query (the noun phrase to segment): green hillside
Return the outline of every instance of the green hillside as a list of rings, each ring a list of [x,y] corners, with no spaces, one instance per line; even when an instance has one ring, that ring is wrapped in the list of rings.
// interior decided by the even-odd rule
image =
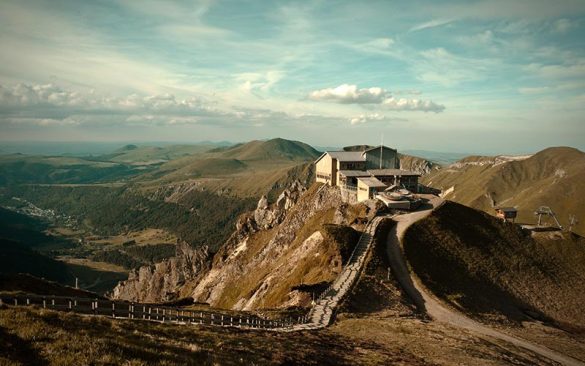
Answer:
[[[309,161],[317,158],[321,154],[311,146],[301,142],[286,140],[281,138],[278,138],[266,141],[253,141],[216,152],[220,155],[246,161],[265,160],[282,160]]]
[[[127,145],[122,148],[117,150],[110,154],[99,156],[100,160],[139,165],[140,164],[146,165],[155,164],[175,159],[186,156],[204,153],[216,147],[211,144],[194,144],[192,145],[174,145],[161,147],[155,146],[147,146]]]
[[[53,184],[58,183],[62,184],[99,183],[124,180],[131,176],[135,176],[144,172],[131,166],[105,161],[96,161],[82,158],[64,157],[27,156],[20,154],[0,155],[0,186],[12,184]]]
[[[569,215],[575,215],[580,222],[574,230],[585,235],[585,154],[577,149],[566,147],[552,147],[526,158],[508,157],[469,157],[423,178],[421,183],[443,190],[446,198],[491,213],[497,206],[515,206],[519,211],[519,221],[532,223],[536,220],[533,213],[539,206],[549,206],[556,212],[562,225],[568,225]]]

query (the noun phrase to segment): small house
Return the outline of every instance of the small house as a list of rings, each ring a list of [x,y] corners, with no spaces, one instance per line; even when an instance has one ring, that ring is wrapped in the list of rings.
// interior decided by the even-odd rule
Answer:
[[[382,182],[375,177],[357,177],[357,198],[358,202],[359,202],[374,198],[378,192],[383,192],[388,186]]]
[[[500,207],[495,209],[497,217],[502,219],[505,221],[512,220],[510,221],[514,222],[516,217],[517,217],[517,209],[513,207]]]

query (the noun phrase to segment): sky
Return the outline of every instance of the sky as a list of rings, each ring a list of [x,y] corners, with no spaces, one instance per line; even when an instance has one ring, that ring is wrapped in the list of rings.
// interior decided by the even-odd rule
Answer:
[[[401,149],[483,153],[529,153],[551,146],[572,146],[585,151],[585,0],[388,1],[172,1],[138,0],[102,1],[53,0],[48,1],[0,1],[0,141],[108,141],[178,141],[243,141],[281,137],[321,146],[380,143]]]

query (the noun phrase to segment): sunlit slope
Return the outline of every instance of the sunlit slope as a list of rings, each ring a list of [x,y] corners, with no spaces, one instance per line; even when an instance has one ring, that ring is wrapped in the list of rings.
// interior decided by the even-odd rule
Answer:
[[[523,222],[535,222],[534,212],[539,206],[550,206],[557,214],[562,224],[567,226],[570,215],[575,215],[581,222],[573,229],[582,234],[585,233],[585,165],[585,153],[573,148],[565,147],[552,147],[528,157],[468,157],[446,168],[424,177],[422,183],[443,190],[445,198],[492,213],[495,206],[515,206],[519,211],[519,220]]]
[[[230,147],[216,148],[203,153],[182,157],[163,164],[155,171],[150,172],[138,177],[136,181],[144,182],[150,185],[171,184],[182,182],[194,181],[203,188],[214,191],[228,191],[238,195],[251,196],[257,196],[282,188],[293,180],[297,178],[307,182],[312,175],[311,162],[319,156],[318,152],[310,146],[300,142],[281,139],[274,139],[266,141],[255,141]]]

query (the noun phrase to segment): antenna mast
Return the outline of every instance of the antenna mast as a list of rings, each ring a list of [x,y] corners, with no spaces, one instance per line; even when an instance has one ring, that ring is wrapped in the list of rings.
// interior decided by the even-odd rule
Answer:
[[[381,153],[380,158],[380,169],[382,169],[383,153],[383,132],[381,136],[380,155]]]

